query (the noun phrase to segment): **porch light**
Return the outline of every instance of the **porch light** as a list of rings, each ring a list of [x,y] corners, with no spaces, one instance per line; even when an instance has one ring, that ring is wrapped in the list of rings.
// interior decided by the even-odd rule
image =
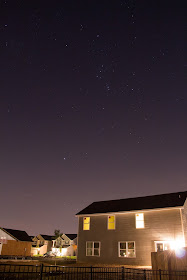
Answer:
[[[67,248],[60,248],[62,249],[58,248],[52,248],[52,252],[57,256],[62,257],[67,255]]]
[[[185,243],[183,238],[178,238],[170,242],[170,247],[171,249],[176,251],[184,247],[185,247]]]

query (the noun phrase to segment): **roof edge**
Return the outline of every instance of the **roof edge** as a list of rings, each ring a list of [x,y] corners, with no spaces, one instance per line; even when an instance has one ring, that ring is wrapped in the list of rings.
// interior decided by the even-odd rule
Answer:
[[[7,234],[14,238],[15,240],[20,241],[20,240],[5,230],[4,228],[0,227],[1,231],[2,230]]]
[[[160,208],[148,209],[132,210],[126,211],[110,212],[96,213],[88,214],[90,213],[80,214],[76,214],[75,217],[84,216],[88,216],[103,215],[108,215],[116,213],[116,214],[120,214],[135,213],[140,212],[144,211],[142,212],[157,211],[169,210],[178,209],[182,209],[185,207],[183,206],[176,206],[172,207],[168,207]]]

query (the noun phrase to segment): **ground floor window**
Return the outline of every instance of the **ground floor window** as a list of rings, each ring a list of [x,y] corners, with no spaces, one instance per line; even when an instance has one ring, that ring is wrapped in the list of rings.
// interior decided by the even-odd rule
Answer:
[[[155,251],[157,252],[161,252],[166,250],[170,250],[171,248],[170,247],[170,243],[167,242],[169,241],[155,241]]]
[[[93,241],[90,241],[86,242],[86,256],[100,256],[100,242]]]
[[[133,241],[122,241],[124,242],[119,242],[118,245],[119,253],[119,257],[133,258],[136,257],[135,252],[135,242]]]

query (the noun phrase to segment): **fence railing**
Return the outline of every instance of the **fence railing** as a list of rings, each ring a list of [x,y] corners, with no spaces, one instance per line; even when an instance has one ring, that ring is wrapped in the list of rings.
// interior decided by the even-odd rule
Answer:
[[[44,266],[43,264],[39,265],[27,265],[5,264],[0,264],[0,280],[56,280],[187,280],[187,271],[176,271],[154,270],[148,270],[136,269],[121,267],[85,267],[63,266]]]

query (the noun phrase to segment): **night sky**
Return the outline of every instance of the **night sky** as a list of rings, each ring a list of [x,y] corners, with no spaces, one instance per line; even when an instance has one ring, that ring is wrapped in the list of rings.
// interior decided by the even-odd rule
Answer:
[[[186,23],[184,1],[135,1],[131,0],[95,1],[62,1],[0,0],[0,162],[0,226],[16,229],[25,230],[30,234],[53,234],[55,228],[67,233],[77,233],[77,220],[75,214],[94,201],[125,198],[187,190],[187,111],[186,46]]]

